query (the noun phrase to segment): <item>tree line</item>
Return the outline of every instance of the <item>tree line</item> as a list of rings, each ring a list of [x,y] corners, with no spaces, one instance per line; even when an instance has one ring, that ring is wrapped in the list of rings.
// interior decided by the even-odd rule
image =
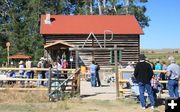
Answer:
[[[124,14],[135,15],[135,16],[139,23],[142,28],[149,26],[150,17],[149,19],[149,17],[145,15],[146,9],[145,4],[149,1],[147,0],[1,0],[0,3],[0,57],[5,57],[7,56],[6,47],[6,42],[10,42],[11,43],[10,50],[10,55],[14,54],[18,52],[22,52],[33,57],[33,60],[38,60],[43,54],[43,45],[44,41],[40,34],[39,35],[40,25],[40,16],[47,13],[61,15],[120,15]]]

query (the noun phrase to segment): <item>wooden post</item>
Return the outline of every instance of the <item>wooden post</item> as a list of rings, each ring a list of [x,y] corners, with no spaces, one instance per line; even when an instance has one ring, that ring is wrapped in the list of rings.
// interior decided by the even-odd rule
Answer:
[[[114,58],[115,62],[115,67],[116,81],[116,96],[118,99],[119,95],[119,83],[118,70],[118,63],[117,54],[117,50],[115,50],[114,50],[114,54],[115,60]],[[117,45],[114,45],[114,48],[116,49],[117,47]]]
[[[78,78],[77,83],[77,91],[80,95],[80,76],[79,72],[75,75],[77,75],[77,80]]]
[[[49,71],[48,84],[48,97],[50,102],[50,96],[49,95],[51,92],[51,83],[52,71],[50,66]]]
[[[76,63],[75,66],[76,64],[76,69],[80,68],[79,67],[79,51],[77,50],[75,51],[76,59]],[[76,46],[77,49],[79,46]]]
[[[122,79],[122,77],[123,73],[121,69],[119,72],[119,81],[123,80]],[[123,88],[123,83],[121,82],[119,82],[119,90],[120,90],[124,89]],[[119,96],[122,97],[123,94],[121,93],[123,93],[121,90],[120,92]]]
[[[7,65],[8,67],[9,65],[9,52],[10,42],[8,42],[6,43],[7,51],[7,62],[8,60]]]

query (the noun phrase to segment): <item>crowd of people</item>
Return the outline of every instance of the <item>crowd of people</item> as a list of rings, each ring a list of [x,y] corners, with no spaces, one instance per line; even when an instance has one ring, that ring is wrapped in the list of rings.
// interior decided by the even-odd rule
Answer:
[[[147,91],[149,99],[150,99],[151,107],[153,110],[155,107],[155,101],[156,93],[157,91],[161,91],[162,88],[167,88],[168,90],[169,96],[172,97],[179,97],[178,89],[178,83],[180,76],[180,68],[178,64],[177,66],[175,59],[168,60],[170,61],[170,65],[168,67],[164,62],[161,64],[159,59],[156,60],[156,64],[151,63],[145,56],[146,55],[141,54],[140,57],[140,61],[135,65],[134,72],[133,74],[137,84],[139,84],[135,87],[137,87],[135,91],[136,92],[139,94],[140,104],[141,102],[142,109],[146,109],[147,106],[144,94],[145,90]],[[168,88],[165,84],[163,85],[162,86],[160,82],[159,84],[159,80],[168,80],[168,85],[167,83]],[[154,70],[164,70],[168,71],[166,73],[154,72],[152,71]]]
[[[50,67],[56,70],[52,72],[55,73],[53,74],[60,73],[60,70],[63,69],[69,68],[68,67],[68,61],[67,63],[66,59],[63,58],[55,61],[54,60],[53,64],[52,64],[43,57],[41,57],[41,58],[37,65],[38,68],[48,68]],[[49,76],[49,71],[38,71],[38,79],[42,79],[46,78],[46,80]],[[38,86],[45,85],[47,86],[47,81],[44,85],[44,82],[40,80],[38,82]],[[64,78],[67,78],[68,77],[67,74],[64,74]]]
[[[36,70],[38,71],[30,70],[25,70],[22,68],[30,68],[34,67],[33,62],[29,59],[24,62],[25,61],[20,60],[18,67],[19,68],[20,68],[19,72],[18,73],[16,72],[11,71],[8,76],[8,77],[17,78],[23,78],[32,79],[36,76],[34,75],[37,71],[37,78],[39,79],[41,79],[37,81],[37,83],[39,87],[42,86],[48,86],[47,81],[45,82],[40,80],[43,79],[48,79],[49,75],[49,71],[43,70]],[[60,69],[64,69],[68,68],[68,62],[67,60],[63,58],[52,62],[52,65],[50,62],[47,58],[41,57],[38,63],[37,64],[37,68],[43,68],[41,69],[48,68],[50,67],[55,69],[56,70],[52,72],[54,73],[58,71],[60,71]],[[67,78],[67,74],[65,74],[64,77]],[[24,84],[24,81],[20,81],[23,82]],[[27,81],[30,82],[32,81]]]

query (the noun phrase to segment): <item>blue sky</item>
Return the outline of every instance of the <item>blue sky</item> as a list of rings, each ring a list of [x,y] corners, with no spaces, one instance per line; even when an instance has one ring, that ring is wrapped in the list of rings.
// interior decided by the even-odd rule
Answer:
[[[147,12],[146,15],[150,17],[151,21],[149,22],[150,26],[145,28],[143,30],[145,34],[143,35],[141,35],[141,45],[140,43],[141,48],[146,49],[152,49],[171,48],[180,48],[180,0],[147,0],[150,2],[146,3]]]

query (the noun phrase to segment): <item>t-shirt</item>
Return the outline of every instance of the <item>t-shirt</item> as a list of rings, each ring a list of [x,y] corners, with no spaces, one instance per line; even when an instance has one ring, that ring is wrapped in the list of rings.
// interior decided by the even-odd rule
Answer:
[[[125,67],[127,68],[125,69],[133,69],[135,68],[131,65],[129,65]]]
[[[31,61],[27,61],[26,64],[26,68],[31,68],[32,66],[32,62]],[[27,72],[30,72],[30,70],[27,70]]]
[[[162,70],[162,65],[159,63],[158,62],[155,66],[155,70]],[[156,75],[160,74],[158,73],[160,72],[155,72]]]
[[[90,73],[96,73],[96,68],[98,67],[94,64],[91,64],[90,67]]]
[[[40,68],[45,68],[45,65],[43,61],[39,61],[37,67]],[[45,71],[39,71],[39,73],[43,73]]]
[[[45,64],[41,61],[39,61],[38,64],[38,68],[45,68]]]
[[[159,63],[158,62],[155,66],[155,70],[162,70],[162,65]]]
[[[176,64],[173,63],[171,64],[167,67],[167,71],[169,75],[170,74],[169,80],[170,79],[179,79],[180,77],[180,67]]]
[[[65,70],[68,66],[68,62],[66,61],[65,62],[64,60],[63,67]]]
[[[32,62],[31,61],[27,61],[26,64],[26,68],[31,68],[32,66]]]
[[[19,68],[25,68],[23,64],[21,64],[20,63]],[[20,75],[21,74],[24,73],[24,70],[19,70]]]

